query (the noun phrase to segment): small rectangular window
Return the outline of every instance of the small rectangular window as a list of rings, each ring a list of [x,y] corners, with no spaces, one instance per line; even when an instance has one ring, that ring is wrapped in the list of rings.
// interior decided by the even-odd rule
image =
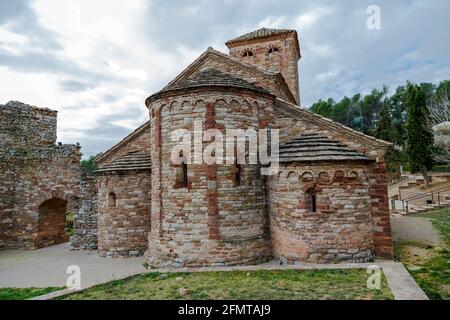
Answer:
[[[316,195],[317,194],[313,193],[311,195],[311,210],[313,213],[317,212],[317,208]]]
[[[188,170],[187,163],[183,162],[182,164],[183,176],[183,187],[186,188],[188,187]]]
[[[241,184],[241,179],[242,167],[241,165],[236,163],[235,168],[235,186],[240,186]]]

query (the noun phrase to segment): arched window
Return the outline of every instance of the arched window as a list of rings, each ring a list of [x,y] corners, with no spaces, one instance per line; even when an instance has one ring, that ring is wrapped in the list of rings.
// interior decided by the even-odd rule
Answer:
[[[243,57],[251,57],[253,56],[253,52],[247,49],[246,49],[243,54]]]
[[[117,198],[115,193],[114,192],[110,192],[108,196],[108,207],[116,207],[117,205]]]
[[[268,52],[269,55],[276,52],[279,52],[279,49],[276,47],[271,47]]]

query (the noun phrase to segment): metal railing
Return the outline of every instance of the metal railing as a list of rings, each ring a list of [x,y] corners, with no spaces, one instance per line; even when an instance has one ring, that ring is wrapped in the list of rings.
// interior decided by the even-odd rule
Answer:
[[[450,190],[450,188],[446,188],[438,190],[430,192],[429,192],[414,196],[404,199],[400,200],[402,201],[403,210],[407,214],[409,213],[409,202],[416,200],[432,196],[431,197],[431,203],[429,204],[435,204],[435,197],[437,194],[437,202],[438,206],[441,206],[441,198],[443,194],[444,193]]]

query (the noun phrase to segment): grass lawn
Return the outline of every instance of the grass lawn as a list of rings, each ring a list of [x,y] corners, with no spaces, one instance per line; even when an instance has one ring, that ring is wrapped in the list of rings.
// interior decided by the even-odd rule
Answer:
[[[366,270],[358,269],[351,270],[316,270],[250,271],[183,273],[171,273],[167,274],[153,273],[142,274],[123,280],[114,281],[66,296],[60,299],[91,299],[96,300],[119,299],[161,299],[165,300],[180,299],[198,300],[221,299],[233,300],[242,299],[256,300],[261,299],[309,299],[394,299],[383,276],[381,290],[371,290],[367,288],[366,283],[368,276]],[[188,289],[188,293],[182,297],[179,293],[180,288]]]
[[[395,243],[395,254],[396,258],[405,264],[411,274],[430,299],[441,299],[450,300],[450,209],[441,209],[426,213],[420,214],[415,216],[427,218],[431,220],[435,228],[441,233],[443,240],[443,245],[435,246],[424,243],[412,242],[403,242]]]
[[[65,288],[59,288],[49,287],[47,288],[0,288],[0,300],[24,300],[28,299],[60,290]]]

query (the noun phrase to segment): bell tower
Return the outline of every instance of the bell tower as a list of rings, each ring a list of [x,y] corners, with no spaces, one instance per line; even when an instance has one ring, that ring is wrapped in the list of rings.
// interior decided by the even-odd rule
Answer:
[[[229,54],[243,62],[253,65],[267,71],[282,74],[291,92],[295,98],[298,105],[300,105],[299,76],[298,63],[301,57],[298,35],[296,30],[262,28],[226,42],[226,44],[229,49]]]

